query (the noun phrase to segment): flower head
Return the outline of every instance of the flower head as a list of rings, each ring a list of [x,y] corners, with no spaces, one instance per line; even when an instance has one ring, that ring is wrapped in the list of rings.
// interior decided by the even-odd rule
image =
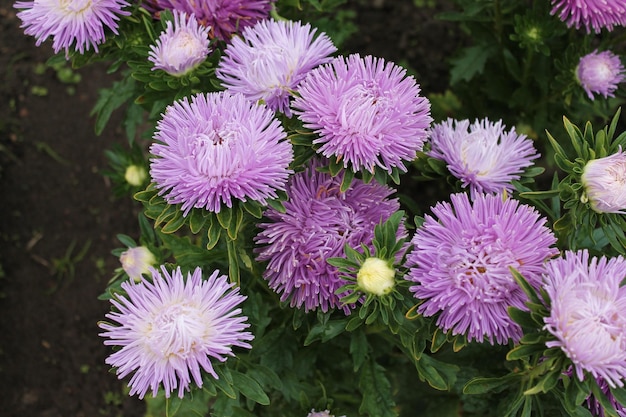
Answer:
[[[315,38],[316,29],[312,29],[309,23],[302,26],[301,22],[265,20],[244,29],[242,38],[234,38],[227,47],[216,71],[217,77],[222,81],[222,85],[230,91],[242,93],[251,100],[256,101],[262,100],[272,109],[290,115],[289,98],[305,75],[315,67],[330,60],[329,55],[337,50],[326,34],[322,33]]]
[[[347,58],[340,57],[311,71],[298,87],[299,95],[292,104],[294,111],[303,122],[305,127],[314,130],[319,137],[312,142],[320,147],[317,152],[327,157],[333,156],[343,161],[345,167],[351,164],[354,171],[365,169],[372,172],[377,166],[390,173],[394,167],[406,172],[403,161],[413,161],[424,143],[431,121],[429,101],[420,95],[420,89],[414,78],[406,75],[405,69],[383,59],[370,56],[362,58],[356,53]]]
[[[587,33],[595,32],[600,33],[603,27],[611,31],[614,26],[626,25],[626,3],[622,0],[552,0],[552,7],[551,14],[554,15],[558,14],[559,19],[567,24],[568,27],[574,27],[578,29],[585,26]]]
[[[33,1],[17,1],[13,7],[22,10],[16,14],[21,19],[25,34],[34,36],[37,40],[36,45],[38,46],[50,37],[54,40],[52,44],[55,54],[64,49],[67,57],[70,47],[82,54],[92,47],[97,53],[99,44],[103,43],[105,39],[105,27],[117,35],[118,21],[121,17],[131,14],[121,9],[130,4],[124,0],[35,0]]]
[[[585,194],[593,210],[600,213],[626,213],[626,152],[621,150],[614,154],[609,156],[588,161],[582,173],[581,179],[585,189]]]
[[[309,417],[334,417],[334,415],[330,414],[330,411],[328,410],[320,411],[316,412],[313,408],[310,413],[306,416]],[[345,416],[340,416],[343,417],[347,417]]]
[[[161,34],[154,45],[151,45],[148,59],[154,64],[153,70],[160,69],[174,76],[182,76],[195,68],[205,60],[209,53],[209,28],[200,26],[193,15],[187,17],[186,13],[174,10],[174,24],[170,20],[166,24],[166,29]]]
[[[530,284],[537,288],[540,284],[544,261],[559,253],[554,246],[556,239],[536,210],[515,200],[498,195],[476,195],[472,204],[467,194],[451,194],[451,204],[445,202],[439,203],[431,209],[436,218],[427,215],[422,227],[417,230],[412,240],[414,247],[407,259],[411,268],[407,279],[418,284],[410,288],[416,298],[424,301],[417,310],[425,316],[438,314],[437,325],[445,331],[466,335],[467,339],[482,342],[485,338],[491,343],[505,344],[510,339],[517,342],[522,336],[521,328],[509,317],[507,309],[511,306],[526,310],[527,297],[515,280],[509,268],[514,268],[521,273]]]
[[[557,339],[546,343],[547,347],[560,347],[573,363],[576,376],[582,381],[585,377],[584,371],[591,373],[596,378],[603,378],[611,387],[624,386],[623,380],[626,376],[626,288],[620,285],[626,277],[626,259],[620,256],[612,259],[591,257],[586,249],[575,252],[567,251],[564,256],[547,262],[544,287],[550,299],[550,315],[544,319],[546,329]]]
[[[141,281],[143,274],[149,273],[152,267],[157,262],[153,253],[145,246],[140,246],[136,247],[130,248],[120,255],[120,260],[123,269],[131,279],[137,282]]]
[[[357,283],[360,288],[366,292],[381,296],[387,294],[392,291],[395,284],[395,270],[391,267],[387,261],[376,257],[368,257],[363,263],[357,273]]]
[[[392,188],[373,182],[366,184],[356,178],[345,192],[340,191],[341,175],[335,177],[316,171],[319,162],[315,161],[308,169],[292,176],[286,190],[289,200],[284,204],[286,211],[282,213],[270,208],[264,213],[269,222],[259,224],[260,232],[256,237],[258,261],[269,261],[264,276],[273,290],[280,294],[282,301],[290,300],[292,308],[304,305],[306,312],[320,307],[323,312],[330,308],[341,307],[347,315],[351,308],[342,304],[340,300],[344,294],[335,294],[336,290],[348,282],[340,277],[338,269],[327,263],[327,258],[344,257],[344,247],[346,243],[358,251],[361,244],[372,246],[375,225],[386,220],[400,208],[397,200],[388,198],[393,192]],[[397,233],[403,237],[407,235],[403,225]]]
[[[273,4],[274,0],[199,0],[195,1],[183,0],[147,0],[147,7],[152,10],[177,10],[189,14],[193,14],[201,25],[211,28],[210,37],[225,41],[229,41],[233,35],[239,33],[246,27],[255,25],[259,21],[268,17]]]
[[[576,70],[576,74],[578,81],[588,95],[589,99],[594,100],[594,93],[599,94],[605,97],[613,97],[618,85],[626,80],[626,73],[623,65],[619,57],[609,51],[599,52],[595,51],[582,57]]]
[[[272,111],[266,107],[249,102],[242,94],[219,93],[196,94],[189,102],[187,97],[168,107],[158,125],[154,137],[156,141],[149,150],[155,156],[151,159],[150,174],[160,192],[171,205],[181,203],[185,215],[194,207],[219,213],[221,204],[232,207],[232,199],[244,201],[250,199],[265,204],[267,198],[276,198],[276,190],[283,190],[290,172],[289,165],[293,158],[293,150],[282,127]]]
[[[539,156],[531,140],[524,135],[516,133],[514,127],[507,132],[501,120],[495,123],[487,119],[477,120],[472,124],[467,120],[459,120],[449,119],[433,126],[431,133],[431,149],[428,156],[446,161],[450,173],[460,180],[464,188],[469,186],[472,196],[482,193],[498,193],[504,190],[510,192],[514,190],[511,181],[519,179],[523,169],[533,164],[532,160]]]
[[[201,268],[197,268],[185,278],[179,267],[170,273],[163,265],[160,271],[152,269],[152,282],[144,278],[140,283],[124,282],[121,287],[128,294],[111,300],[116,309],[105,316],[116,324],[103,322],[98,325],[105,331],[99,335],[105,338],[104,344],[121,347],[107,358],[106,363],[116,368],[120,379],[132,373],[129,385],[131,395],[137,394],[142,399],[150,389],[155,397],[162,383],[166,398],[177,389],[179,398],[189,389],[192,381],[200,388],[203,383],[201,371],[209,372],[217,380],[218,376],[213,367],[212,360],[224,362],[228,356],[233,356],[232,347],[252,348],[248,342],[253,339],[253,335],[245,330],[249,325],[238,307],[245,299],[228,281],[227,277],[214,272],[207,278],[203,280]]]

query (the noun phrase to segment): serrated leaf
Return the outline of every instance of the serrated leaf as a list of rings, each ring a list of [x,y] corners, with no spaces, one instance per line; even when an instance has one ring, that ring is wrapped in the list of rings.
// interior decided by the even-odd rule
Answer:
[[[367,357],[368,349],[369,345],[364,331],[360,330],[361,331],[356,331],[351,334],[350,345],[350,352],[352,356],[353,367],[353,371],[357,372],[365,361]]]
[[[362,394],[362,399],[359,408],[359,413],[378,417],[395,417],[399,414],[395,409],[395,404],[391,389],[391,385],[386,376],[383,367],[378,364],[373,360],[369,360],[363,364],[359,381],[359,388]]]
[[[453,85],[462,80],[469,81],[475,76],[483,72],[486,63],[495,50],[491,45],[476,45],[464,49],[460,56],[451,60],[452,68],[450,72],[450,84]]]

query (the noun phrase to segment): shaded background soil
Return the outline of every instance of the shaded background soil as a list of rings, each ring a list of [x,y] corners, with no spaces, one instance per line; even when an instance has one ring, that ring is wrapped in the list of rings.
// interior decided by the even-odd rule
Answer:
[[[56,70],[41,66],[53,54],[49,42],[37,48],[34,39],[23,34],[10,0],[0,0],[0,415],[9,417],[143,416],[143,403],[125,394],[125,381],[118,381],[103,362],[109,352],[98,336],[97,323],[109,309],[108,303],[97,301],[119,261],[109,252],[120,245],[115,236],[121,232],[137,238],[136,218],[138,205],[127,199],[113,199],[110,185],[100,172],[108,167],[103,151],[116,143],[124,144],[126,140],[122,130],[117,128],[121,115],[116,113],[102,136],[94,136],[94,120],[89,113],[97,98],[99,88],[110,86],[112,79],[101,66],[92,66],[75,71],[83,79],[78,85],[60,81]],[[425,93],[441,91],[447,83],[447,59],[458,45],[450,26],[432,18],[446,2],[438,2],[436,8],[416,9],[412,0],[361,0],[352,6],[357,13],[355,22],[361,30],[344,45],[345,52],[371,54],[412,66]]]

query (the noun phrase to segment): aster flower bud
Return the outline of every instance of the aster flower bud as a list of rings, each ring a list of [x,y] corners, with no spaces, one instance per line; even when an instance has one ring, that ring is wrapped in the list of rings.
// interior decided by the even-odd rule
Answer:
[[[626,73],[619,57],[609,51],[605,51],[598,53],[597,50],[582,57],[576,70],[576,74],[578,81],[585,91],[590,99],[594,101],[594,93],[599,94],[605,97],[614,97],[614,93],[617,88],[618,84],[626,80]]]
[[[155,45],[151,45],[151,50],[149,53],[149,60],[154,63],[153,70],[161,69],[171,75],[176,76],[182,76],[193,70],[205,60],[209,53],[209,32],[210,28],[201,26],[193,15],[187,17],[186,13],[174,10],[174,24],[170,20],[166,24],[166,29],[158,38]]]
[[[143,246],[131,248],[121,254],[120,259],[123,269],[133,281],[137,282],[141,281],[143,274],[147,274],[149,272],[152,265],[156,264],[156,259],[153,253],[147,248]]]
[[[382,259],[375,257],[368,257],[363,263],[357,274],[357,282],[360,288],[367,292],[380,296],[385,295],[392,291],[395,284],[395,272],[393,268],[389,266],[388,262]]]
[[[590,160],[585,166],[581,179],[585,189],[585,193],[584,198],[588,200],[593,210],[600,213],[626,213],[626,153],[620,150],[619,152],[607,157]]]
[[[147,174],[146,169],[141,166],[133,164],[128,166],[125,171],[124,177],[127,183],[133,186],[141,186],[147,178]]]

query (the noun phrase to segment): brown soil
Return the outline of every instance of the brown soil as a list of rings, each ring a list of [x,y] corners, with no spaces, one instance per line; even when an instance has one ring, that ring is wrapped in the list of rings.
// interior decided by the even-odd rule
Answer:
[[[40,74],[38,68],[53,54],[49,42],[36,48],[34,39],[23,34],[10,0],[0,0],[0,267],[0,414],[9,417],[50,417],[139,416],[143,414],[143,403],[124,394],[125,382],[118,381],[103,362],[108,352],[99,337],[97,323],[109,309],[108,303],[97,301],[119,261],[109,252],[120,245],[115,236],[121,232],[137,238],[136,218],[138,206],[128,199],[114,200],[109,184],[100,173],[108,165],[102,151],[127,140],[118,126],[121,115],[116,113],[102,136],[95,136],[90,110],[96,101],[99,88],[109,86],[113,79],[102,66],[91,66],[77,71],[82,77],[80,84],[72,85],[59,81],[56,72],[49,68]],[[412,0],[359,1],[357,22],[363,29],[347,44],[347,50],[372,54],[410,65],[416,72],[425,92],[441,91],[447,82],[446,56],[455,46],[448,37],[448,28],[432,19],[433,10],[414,9]],[[84,257],[65,264],[61,261],[73,246],[70,258],[76,257],[85,249]]]

